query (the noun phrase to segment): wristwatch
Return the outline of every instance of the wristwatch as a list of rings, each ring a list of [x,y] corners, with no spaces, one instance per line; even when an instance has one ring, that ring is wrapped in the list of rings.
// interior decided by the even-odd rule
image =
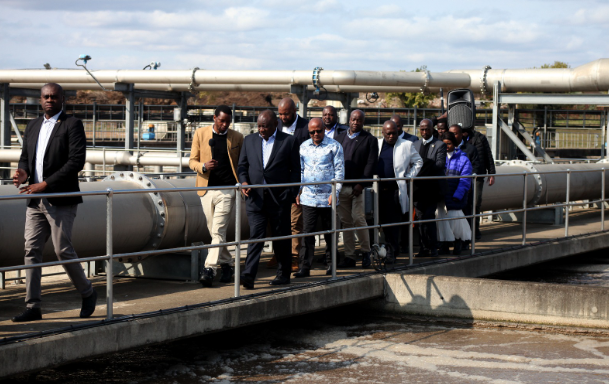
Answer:
[[[205,162],[202,166],[202,170],[204,174],[205,173],[207,172],[207,167],[206,169]]]

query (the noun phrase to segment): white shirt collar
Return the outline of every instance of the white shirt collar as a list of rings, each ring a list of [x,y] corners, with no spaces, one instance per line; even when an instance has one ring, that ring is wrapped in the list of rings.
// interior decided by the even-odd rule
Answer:
[[[49,122],[54,124],[55,123],[56,123],[58,119],[62,112],[62,110],[55,115],[48,119],[47,120],[46,115],[43,115],[44,121],[42,122],[46,123]]]
[[[221,133],[217,132],[215,128],[215,124],[212,125],[212,130],[215,134],[220,135],[226,135],[228,132],[228,128],[225,132]]]
[[[294,122],[288,127],[282,127],[282,132],[287,133],[293,135],[295,131],[297,122],[298,120],[298,115],[297,113]]]
[[[263,136],[259,134],[259,135],[263,141],[264,142],[269,142],[272,138],[274,142],[274,140],[276,136],[278,130],[276,129],[274,133],[270,136],[268,140],[266,140],[262,137]]]
[[[430,138],[426,140],[422,138],[423,144],[425,145],[429,143],[433,140],[434,137],[432,135]]]

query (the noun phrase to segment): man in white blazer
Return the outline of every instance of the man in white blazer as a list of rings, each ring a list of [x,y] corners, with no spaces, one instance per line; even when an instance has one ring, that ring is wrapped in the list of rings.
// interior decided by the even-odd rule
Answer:
[[[399,137],[401,133],[394,121],[389,120],[384,123],[382,130],[383,138],[378,140],[379,155],[376,174],[382,179],[387,178],[416,177],[423,164],[423,160],[411,141]],[[381,224],[402,222],[402,215],[409,211],[408,182],[404,180],[392,180],[379,183],[379,219]],[[399,237],[400,227],[395,226],[383,228],[386,243],[391,245],[393,251],[388,259],[393,262],[399,254]]]

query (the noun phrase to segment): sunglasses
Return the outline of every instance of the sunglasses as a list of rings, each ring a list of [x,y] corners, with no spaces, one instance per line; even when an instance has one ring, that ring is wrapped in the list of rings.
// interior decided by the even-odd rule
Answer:
[[[319,130],[313,130],[309,131],[309,133],[311,136],[315,134],[320,134],[325,130],[321,129],[317,129]]]
[[[58,100],[59,99],[59,95],[42,95],[41,98],[44,99]]]

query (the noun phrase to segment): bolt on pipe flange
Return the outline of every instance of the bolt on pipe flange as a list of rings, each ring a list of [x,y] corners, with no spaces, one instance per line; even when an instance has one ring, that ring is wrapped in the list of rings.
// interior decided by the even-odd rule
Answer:
[[[166,234],[167,228],[167,203],[163,197],[163,193],[151,192],[148,195],[152,203],[153,211],[157,213],[154,222],[155,224],[149,238],[148,242],[142,250],[158,249],[162,241]],[[107,176],[101,181],[126,181],[135,183],[143,189],[156,189],[157,187],[152,179],[143,174],[135,172],[117,172]]]

